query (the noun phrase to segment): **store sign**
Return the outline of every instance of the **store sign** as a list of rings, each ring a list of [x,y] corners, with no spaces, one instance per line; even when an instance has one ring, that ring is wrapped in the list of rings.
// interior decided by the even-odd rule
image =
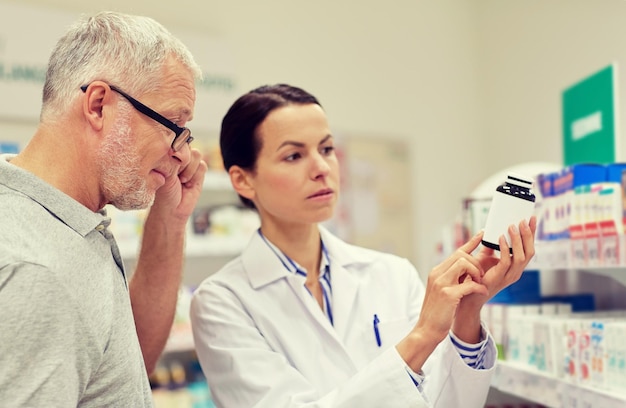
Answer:
[[[46,8],[15,4],[0,4],[0,15],[4,16],[0,29],[0,120],[21,120],[37,122],[41,107],[42,91],[48,58],[56,42],[63,34],[68,26],[77,19],[79,15]],[[229,47],[222,41],[193,33],[176,30],[174,27],[167,27],[186,44],[203,70],[203,81],[197,84],[196,107],[193,122],[189,124],[196,130],[219,130],[221,119],[230,105],[239,94]]]
[[[562,95],[563,119],[563,165],[569,165],[588,162],[605,164],[615,162],[618,158],[618,141],[616,123],[616,111],[617,97],[615,76],[617,67],[613,64],[599,71],[566,89]]]
[[[174,28],[170,30],[190,49],[196,61],[203,69],[203,81],[196,84],[196,103],[193,121],[189,125],[195,131],[199,130],[218,131],[221,125],[221,121],[230,106],[241,93],[235,77],[234,60],[229,46],[225,41],[189,32],[180,32]]]

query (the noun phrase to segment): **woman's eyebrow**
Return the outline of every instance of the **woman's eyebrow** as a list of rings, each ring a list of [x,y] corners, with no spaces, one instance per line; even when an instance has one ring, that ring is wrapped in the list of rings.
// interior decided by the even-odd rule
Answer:
[[[283,147],[289,145],[297,147],[304,147],[305,143],[295,141],[287,140],[280,144],[276,150],[279,150]],[[332,136],[331,134],[327,134],[318,144],[322,144],[326,142],[333,137]]]

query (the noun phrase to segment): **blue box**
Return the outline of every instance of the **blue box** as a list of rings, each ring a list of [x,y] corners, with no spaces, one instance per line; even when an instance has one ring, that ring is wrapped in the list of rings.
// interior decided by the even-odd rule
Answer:
[[[572,306],[572,312],[588,312],[596,310],[595,301],[595,295],[588,293],[581,294],[561,295],[546,296],[542,298],[542,302],[550,302],[567,303]]]
[[[540,280],[539,271],[533,270],[528,270],[523,272],[519,280],[501,291],[492,298],[488,303],[526,304],[531,303],[538,303],[541,301]]]

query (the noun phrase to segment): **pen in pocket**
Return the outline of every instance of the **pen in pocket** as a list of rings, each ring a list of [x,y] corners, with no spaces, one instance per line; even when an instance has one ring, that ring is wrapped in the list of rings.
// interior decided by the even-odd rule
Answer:
[[[379,319],[377,315],[378,314],[374,314],[373,321],[373,326],[376,342],[379,348],[380,346],[381,348],[381,341],[379,329],[378,325],[379,323]]]

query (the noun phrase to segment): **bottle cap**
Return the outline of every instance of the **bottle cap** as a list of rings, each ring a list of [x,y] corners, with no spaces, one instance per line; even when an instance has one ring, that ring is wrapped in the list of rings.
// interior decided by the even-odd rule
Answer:
[[[506,182],[508,183],[515,184],[515,185],[527,188],[531,188],[533,184],[533,178],[521,174],[515,173],[508,173]]]

